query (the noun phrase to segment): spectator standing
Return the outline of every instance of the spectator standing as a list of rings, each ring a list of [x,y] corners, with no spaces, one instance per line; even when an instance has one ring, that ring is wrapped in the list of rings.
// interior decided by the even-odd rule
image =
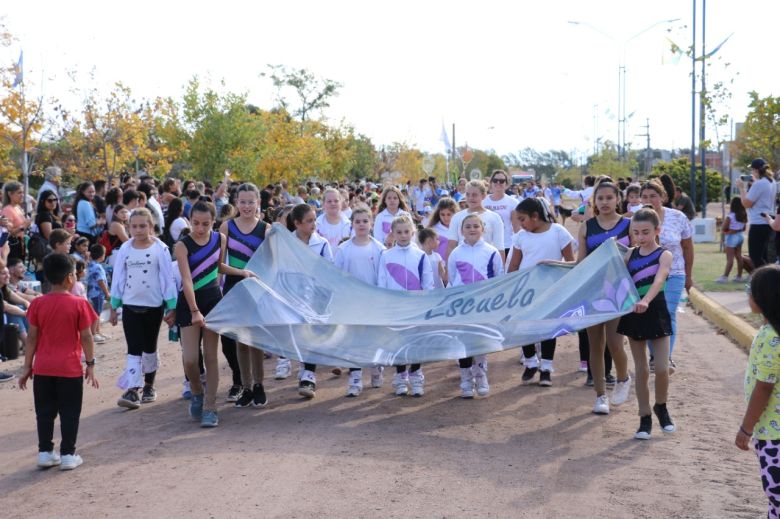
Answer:
[[[749,190],[741,178],[736,180],[736,184],[739,189],[743,206],[747,209],[749,226],[748,235],[748,253],[754,268],[758,268],[768,263],[767,250],[772,230],[764,214],[772,214],[775,207],[776,185],[773,179],[773,175],[764,159],[758,158],[751,161],[751,171],[753,182]]]
[[[689,196],[683,192],[680,187],[675,187],[675,198],[673,204],[674,208],[684,213],[689,220],[695,219],[696,213],[693,202]]]

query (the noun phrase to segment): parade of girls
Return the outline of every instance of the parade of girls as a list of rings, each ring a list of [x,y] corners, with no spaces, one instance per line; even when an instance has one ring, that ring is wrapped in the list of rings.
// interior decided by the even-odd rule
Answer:
[[[420,212],[399,187],[364,184],[355,189],[324,188],[321,198],[305,200],[285,192],[270,193],[250,183],[235,183],[221,195],[173,196],[163,208],[164,218],[148,208],[131,184],[114,196],[107,227],[92,184],[79,186],[75,230],[64,228],[53,191],[44,192],[35,224],[51,241],[53,250],[35,269],[50,291],[24,304],[29,327],[25,366],[18,385],[24,389],[32,375],[39,432],[39,467],[75,468],[84,462],[75,452],[82,387],[58,386],[57,378],[73,377],[80,368],[72,359],[75,354],[88,365],[87,381],[97,388],[94,363],[95,322],[102,309],[102,289],[109,297],[108,323],[122,326],[127,347],[122,373],[113,383],[121,390],[116,405],[133,413],[159,400],[154,381],[160,368],[175,371],[185,379],[183,416],[208,429],[220,425],[220,415],[219,336],[206,327],[209,313],[226,294],[246,279],[264,275],[245,268],[276,221],[313,254],[363,283],[394,291],[431,291],[478,283],[541,264],[571,266],[581,262],[609,239],[623,246],[624,262],[640,298],[624,316],[579,331],[589,345],[583,364],[591,375],[596,398],[591,412],[604,416],[629,402],[632,386],[636,396],[637,429],[624,433],[642,441],[652,438],[655,422],[663,435],[677,432],[672,374],[679,368],[672,362],[677,310],[683,291],[691,287],[693,257],[691,224],[683,214],[668,206],[668,190],[656,179],[622,189],[608,177],[596,178],[588,187],[583,220],[573,233],[560,224],[552,201],[540,190],[525,198],[507,195],[508,173],[496,169],[487,182],[478,179],[465,182],[464,209],[445,193],[437,199],[422,226],[412,218]],[[771,454],[780,444],[777,428],[769,425],[777,412],[772,388],[780,375],[777,347],[779,271],[776,265],[755,270],[750,283],[750,305],[767,320],[754,342],[746,384],[747,410],[735,443],[745,449],[751,436],[761,459],[764,480],[773,478]],[[222,337],[223,353],[234,376],[224,399],[237,409],[268,405],[266,361],[272,362],[261,346]],[[367,391],[383,391],[394,397],[425,397],[428,393],[423,364],[391,366],[390,391],[385,388],[385,367],[349,368],[344,396],[357,399]],[[555,373],[571,371],[565,366],[554,366],[556,339],[551,337],[536,344],[520,344],[522,365],[517,368],[517,384],[552,387]],[[466,401],[490,397],[488,355],[457,359],[460,384],[450,391]],[[742,276],[741,233],[747,217],[739,198],[734,199],[724,227],[729,263],[723,278],[727,278],[733,262]],[[297,371],[297,392],[306,399],[316,398],[318,365],[279,357],[274,378],[281,381]],[[88,291],[99,302],[83,306],[78,271],[92,263],[110,266],[110,291],[95,268],[97,289]],[[161,366],[158,354],[158,338],[163,322],[181,347],[181,366]],[[65,433],[59,455],[51,441],[54,416],[51,401],[61,398],[59,412]],[[52,300],[65,310],[56,329],[40,317],[51,311]],[[605,350],[610,354],[617,375],[612,392],[608,395]],[[771,503],[779,503],[771,485],[765,485]],[[58,355],[71,360],[58,369]],[[423,191],[419,202],[431,205]],[[218,223],[218,210],[229,216]],[[634,361],[630,367],[625,343]]]

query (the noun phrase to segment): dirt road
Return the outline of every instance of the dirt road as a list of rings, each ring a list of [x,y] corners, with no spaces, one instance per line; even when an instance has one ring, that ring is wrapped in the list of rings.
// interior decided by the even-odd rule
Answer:
[[[5,517],[50,517],[67,515],[89,517],[210,517],[596,517],[600,518],[639,517],[759,517],[766,512],[754,454],[736,450],[732,442],[744,407],[741,395],[746,355],[688,308],[680,321],[681,339],[674,357],[681,369],[673,377],[669,407],[679,432],[663,436],[655,423],[652,440],[643,442],[631,439],[638,423],[635,397],[605,418],[590,413],[595,394],[578,371],[576,336],[560,340],[552,388],[521,387],[517,349],[490,357],[491,396],[466,402],[458,398],[458,371],[454,361],[426,366],[427,394],[422,399],[394,398],[390,388],[366,389],[359,399],[344,399],[346,380],[322,370],[316,399],[307,402],[297,397],[293,379],[266,382],[270,401],[267,409],[236,409],[223,404],[218,429],[202,429],[187,416],[185,401],[180,398],[181,378],[179,347],[160,335],[164,365],[158,378],[158,401],[133,412],[115,406],[119,391],[113,386],[125,359],[121,328],[108,329],[116,338],[98,349],[98,372],[103,388],[86,388],[78,448],[86,463],[73,472],[37,471],[35,423],[31,391],[20,392],[12,382],[0,385],[0,499]],[[223,367],[219,396],[223,398],[230,379]],[[17,373],[22,361],[12,361],[0,367]]]

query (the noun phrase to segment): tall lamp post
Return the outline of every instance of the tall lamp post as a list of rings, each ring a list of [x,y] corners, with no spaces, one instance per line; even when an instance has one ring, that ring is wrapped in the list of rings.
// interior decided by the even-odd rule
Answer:
[[[681,20],[678,18],[660,20],[646,27],[632,36],[620,42],[610,34],[589,23],[581,21],[573,20],[568,21],[569,24],[587,27],[595,31],[609,39],[620,44],[620,55],[618,71],[618,129],[617,136],[618,152],[621,160],[625,161],[626,157],[626,128],[625,130],[627,120],[626,113],[626,52],[628,44],[635,39],[659,25],[672,23]]]

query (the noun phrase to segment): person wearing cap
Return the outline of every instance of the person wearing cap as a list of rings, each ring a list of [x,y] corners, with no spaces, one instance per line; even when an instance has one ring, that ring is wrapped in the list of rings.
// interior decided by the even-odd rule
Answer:
[[[739,189],[742,203],[747,210],[749,227],[748,236],[748,252],[755,269],[768,263],[767,250],[772,230],[767,219],[764,215],[773,213],[776,194],[776,184],[773,179],[773,174],[765,160],[761,158],[756,158],[750,164],[753,181],[748,190],[744,181],[740,178],[736,180],[736,184]]]
[[[59,185],[61,180],[62,172],[61,168],[54,166],[48,166],[44,172],[44,178],[45,180],[39,189],[38,192],[37,202],[40,202],[40,198],[41,194],[48,190],[54,193],[59,202]]]

